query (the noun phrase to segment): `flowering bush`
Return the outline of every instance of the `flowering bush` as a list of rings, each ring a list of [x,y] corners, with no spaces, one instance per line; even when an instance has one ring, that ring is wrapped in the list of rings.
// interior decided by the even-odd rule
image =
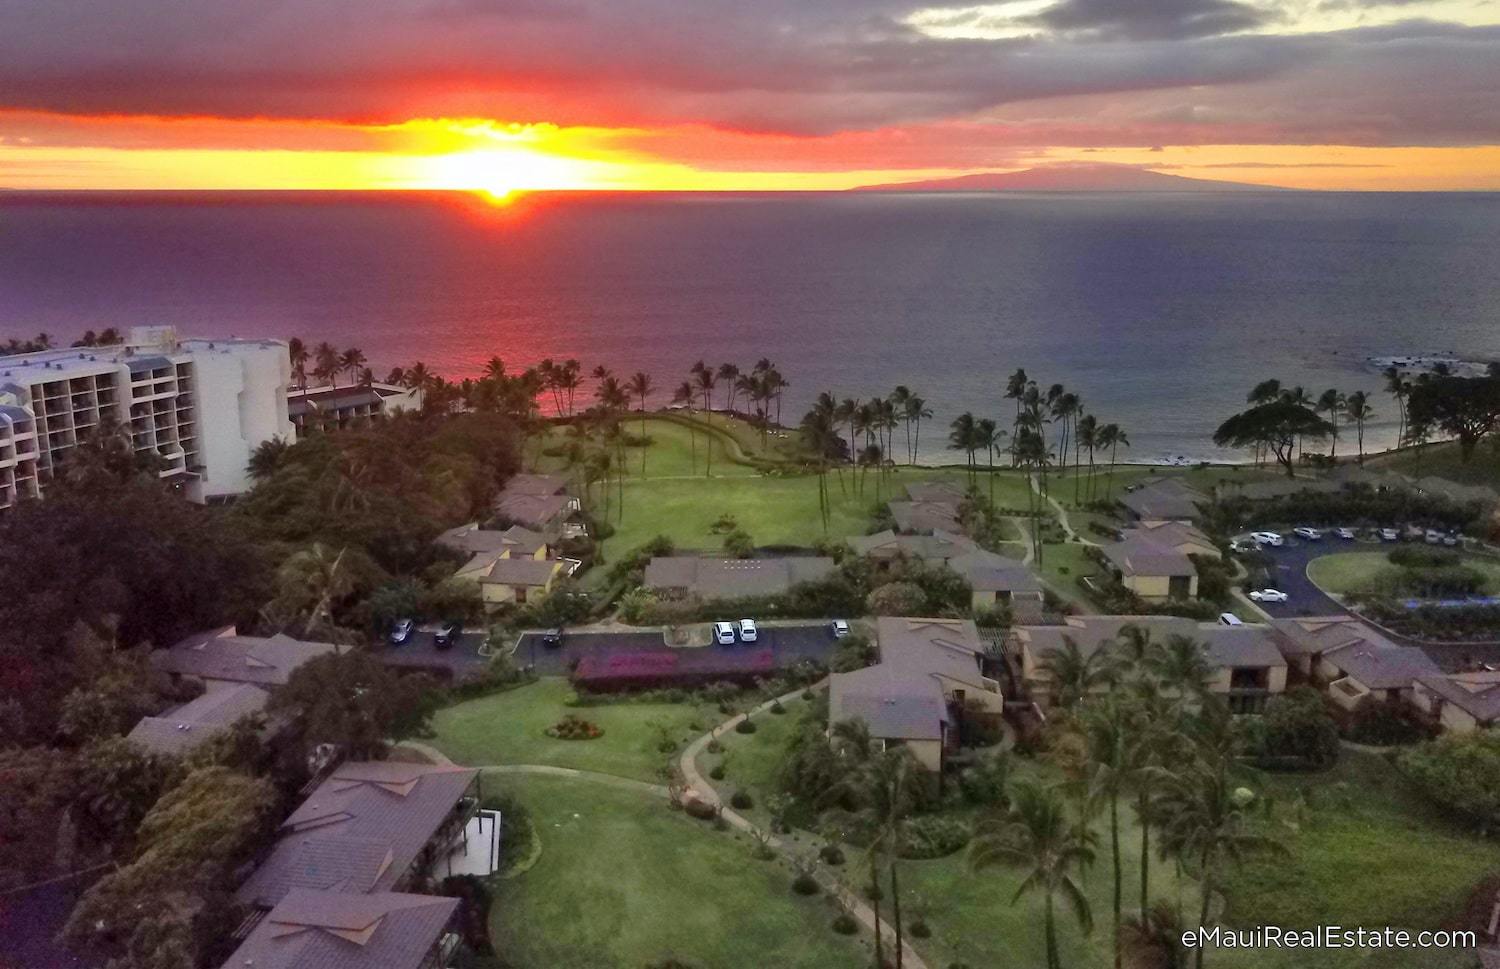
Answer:
[[[557,739],[570,740],[590,740],[600,738],[603,734],[603,730],[595,724],[570,713],[557,723],[547,728],[545,732],[549,736]]]

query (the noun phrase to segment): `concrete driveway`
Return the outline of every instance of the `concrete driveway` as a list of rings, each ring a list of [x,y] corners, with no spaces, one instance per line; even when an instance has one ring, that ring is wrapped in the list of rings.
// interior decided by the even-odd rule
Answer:
[[[520,667],[532,666],[538,675],[567,675],[574,661],[586,655],[616,651],[639,652],[671,652],[675,649],[666,645],[661,630],[634,631],[564,632],[560,647],[546,648],[541,633],[524,633],[519,638],[514,656],[515,663]],[[751,648],[772,650],[775,668],[787,668],[804,659],[826,663],[837,646],[828,621],[773,626],[760,625],[755,645],[739,644],[731,646],[712,645],[696,648],[711,651],[740,652]]]

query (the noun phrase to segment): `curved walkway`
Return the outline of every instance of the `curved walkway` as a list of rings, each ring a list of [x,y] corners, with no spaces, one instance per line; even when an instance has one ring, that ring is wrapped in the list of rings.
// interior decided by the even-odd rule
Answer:
[[[747,712],[736,715],[690,743],[679,756],[679,767],[689,791],[705,801],[719,807],[722,817],[733,827],[751,834],[772,849],[793,858],[816,859],[816,841],[805,848],[793,846],[772,833],[763,831],[722,801],[717,791],[697,770],[696,759],[709,743],[735,728],[739,723],[769,710],[774,704],[791,702],[799,697],[804,690],[798,689],[763,703]],[[848,906],[851,915],[873,934],[878,929],[874,911],[862,898],[847,889],[839,879],[822,864],[813,866],[812,873],[824,890],[833,897],[843,899]],[[902,962],[907,969],[927,969],[927,965],[907,941],[903,939]],[[894,947],[895,940],[894,930],[886,919],[879,922],[879,932],[888,945]],[[826,678],[810,688],[817,691],[827,689],[829,682]]]
[[[1075,541],[1088,546],[1099,546],[1099,543],[1081,535],[1072,527],[1067,511],[1064,506],[1049,494],[1043,494],[1035,475],[1027,476],[1033,492],[1044,498],[1051,506],[1057,514],[1059,523],[1069,541]]]

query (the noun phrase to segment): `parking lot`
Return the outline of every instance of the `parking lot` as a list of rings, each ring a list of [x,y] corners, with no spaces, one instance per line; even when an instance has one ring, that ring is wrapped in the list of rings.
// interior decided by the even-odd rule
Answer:
[[[564,630],[560,646],[546,647],[542,633],[525,633],[519,638],[514,655],[515,664],[522,667],[531,666],[538,675],[567,675],[574,662],[586,655],[612,652],[673,652],[678,648],[666,646],[661,630],[572,632]],[[734,652],[752,649],[771,650],[776,668],[789,667],[804,659],[826,663],[837,646],[828,622],[769,626],[761,624],[755,644],[695,646],[695,650]]]
[[[487,634],[477,631],[465,631],[449,649],[439,650],[435,644],[435,627],[424,626],[415,631],[408,642],[397,647],[384,640],[375,648],[377,657],[386,665],[404,668],[429,670],[457,681],[484,671],[490,661],[479,653]]]
[[[1309,616],[1344,614],[1347,609],[1316,586],[1307,576],[1308,563],[1319,556],[1346,551],[1379,548],[1372,543],[1346,540],[1326,536],[1318,541],[1308,541],[1285,534],[1283,547],[1265,546],[1262,550],[1274,563],[1271,587],[1288,594],[1289,599],[1284,603],[1262,602],[1256,604],[1274,618],[1291,618]]]

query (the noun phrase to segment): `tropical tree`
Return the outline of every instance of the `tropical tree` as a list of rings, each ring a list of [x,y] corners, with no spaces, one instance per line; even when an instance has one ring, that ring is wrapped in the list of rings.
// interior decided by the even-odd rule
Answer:
[[[366,363],[365,355],[362,350],[356,347],[351,347],[342,352],[339,358],[339,367],[341,371],[349,375],[355,380],[357,380]]]
[[[486,363],[484,370],[484,376],[486,380],[499,381],[506,377],[505,365],[502,359],[498,356],[492,356]]]
[[[801,434],[808,451],[814,455],[815,466],[818,473],[820,513],[825,533],[829,528],[831,513],[831,502],[827,487],[826,478],[829,457],[840,453],[843,446],[842,438],[834,422],[836,406],[831,395],[823,393],[813,407],[804,417],[801,423]]]
[[[712,409],[712,393],[717,383],[717,378],[713,369],[707,366],[704,361],[700,360],[693,366],[690,372],[703,401],[703,409],[711,413]]]
[[[1342,398],[1342,416],[1355,426],[1356,430],[1358,454],[1358,464],[1363,464],[1363,438],[1365,422],[1374,416],[1374,411],[1368,402],[1368,394],[1364,391],[1356,391]]]
[[[305,391],[307,384],[307,365],[309,358],[309,353],[303,340],[297,337],[293,337],[288,342],[288,354],[293,376],[297,383],[299,389]]]
[[[1078,446],[1088,450],[1088,480],[1084,496],[1092,501],[1094,477],[1094,452],[1100,445],[1099,426],[1096,418],[1092,414],[1078,417],[1075,435]],[[1078,500],[1078,468],[1075,462],[1075,504]]]
[[[653,390],[652,379],[647,373],[637,371],[631,378],[628,385],[628,391],[637,398],[640,419],[642,442],[641,446],[642,468],[642,476],[646,473],[646,460],[648,448],[645,441],[646,398]]]
[[[1435,373],[1431,375],[1424,374],[1413,384],[1407,399],[1408,424],[1412,434],[1425,436],[1435,429],[1458,439],[1462,462],[1468,463],[1480,441],[1500,428],[1500,377],[1492,374],[1469,378]]]
[[[1128,448],[1130,444],[1128,436],[1118,424],[1110,423],[1098,429],[1096,446],[1103,450],[1109,450],[1109,464],[1106,479],[1106,491],[1105,500],[1110,501],[1112,494],[1112,484],[1116,461],[1118,447],[1122,445]]]
[[[717,368],[717,381],[726,387],[726,398],[725,409],[727,413],[734,413],[734,405],[736,393],[739,389],[737,382],[740,375],[740,368],[735,363],[723,363]]]
[[[1400,369],[1391,364],[1383,372],[1386,382],[1386,391],[1394,397],[1398,405],[1399,420],[1398,427],[1398,443],[1405,441],[1407,420],[1406,409],[1407,398],[1410,388],[1410,383]]]
[[[1050,677],[1052,694],[1058,706],[1065,710],[1072,710],[1092,693],[1114,681],[1116,675],[1107,650],[1084,651],[1071,636],[1064,635],[1062,645],[1043,656],[1040,666]]]
[[[1043,925],[1046,951],[1046,969],[1062,969],[1057,940],[1055,908],[1060,897],[1086,933],[1092,930],[1092,915],[1088,901],[1073,874],[1094,861],[1094,850],[1086,834],[1070,823],[1062,797],[1054,790],[1029,781],[1016,784],[1012,792],[1010,813],[1005,819],[981,821],[970,848],[970,864],[976,871],[999,865],[1020,866],[1029,870],[1012,899],[1012,904],[1028,892],[1040,892],[1044,899]]]
[[[1338,432],[1339,421],[1344,417],[1346,400],[1344,394],[1336,389],[1328,389],[1321,394],[1314,405],[1314,410],[1318,413],[1326,413],[1332,426],[1330,458],[1336,460],[1337,456]]]
[[[948,444],[950,450],[962,451],[966,452],[966,464],[971,485],[974,477],[974,453],[978,445],[978,424],[973,414],[967,411],[960,415],[951,423]]]
[[[1021,413],[1022,399],[1030,382],[1025,370],[1019,368],[1011,374],[1007,381],[1004,398],[1016,400],[1016,408],[1014,424],[1019,427]]]
[[[1117,969],[1121,966],[1123,953],[1122,920],[1123,870],[1122,866],[1119,815],[1119,799],[1128,779],[1130,766],[1128,737],[1131,729],[1126,709],[1120,701],[1112,697],[1107,697],[1100,702],[1087,705],[1084,710],[1083,725],[1088,754],[1092,767],[1089,785],[1092,795],[1104,801],[1108,809],[1112,866],[1112,901],[1114,964]]]
[[[1284,468],[1288,477],[1295,476],[1295,449],[1304,437],[1323,438],[1333,431],[1332,425],[1309,407],[1291,398],[1279,399],[1256,405],[1225,420],[1214,433],[1214,443],[1222,447],[1250,447],[1269,450]]]
[[[989,487],[989,504],[993,509],[995,480],[994,467],[994,457],[997,450],[1003,450],[1004,442],[1008,436],[1007,432],[997,426],[996,421],[985,417],[975,422],[975,442],[977,446],[984,449],[987,455],[987,460]]]
[[[920,431],[921,421],[933,418],[933,412],[922,397],[913,395],[906,401],[904,409],[905,415],[912,428],[912,446],[908,463],[913,465],[920,446]]]
[[[695,389],[691,383],[685,381],[677,387],[674,392],[672,401],[674,405],[683,405],[690,410],[695,397]],[[689,420],[691,465],[692,473],[696,475],[696,435],[695,422]]]
[[[333,385],[337,387],[337,376],[341,368],[341,362],[339,352],[329,343],[325,341],[318,344],[313,352],[314,368],[314,376],[322,381],[331,381]]]

